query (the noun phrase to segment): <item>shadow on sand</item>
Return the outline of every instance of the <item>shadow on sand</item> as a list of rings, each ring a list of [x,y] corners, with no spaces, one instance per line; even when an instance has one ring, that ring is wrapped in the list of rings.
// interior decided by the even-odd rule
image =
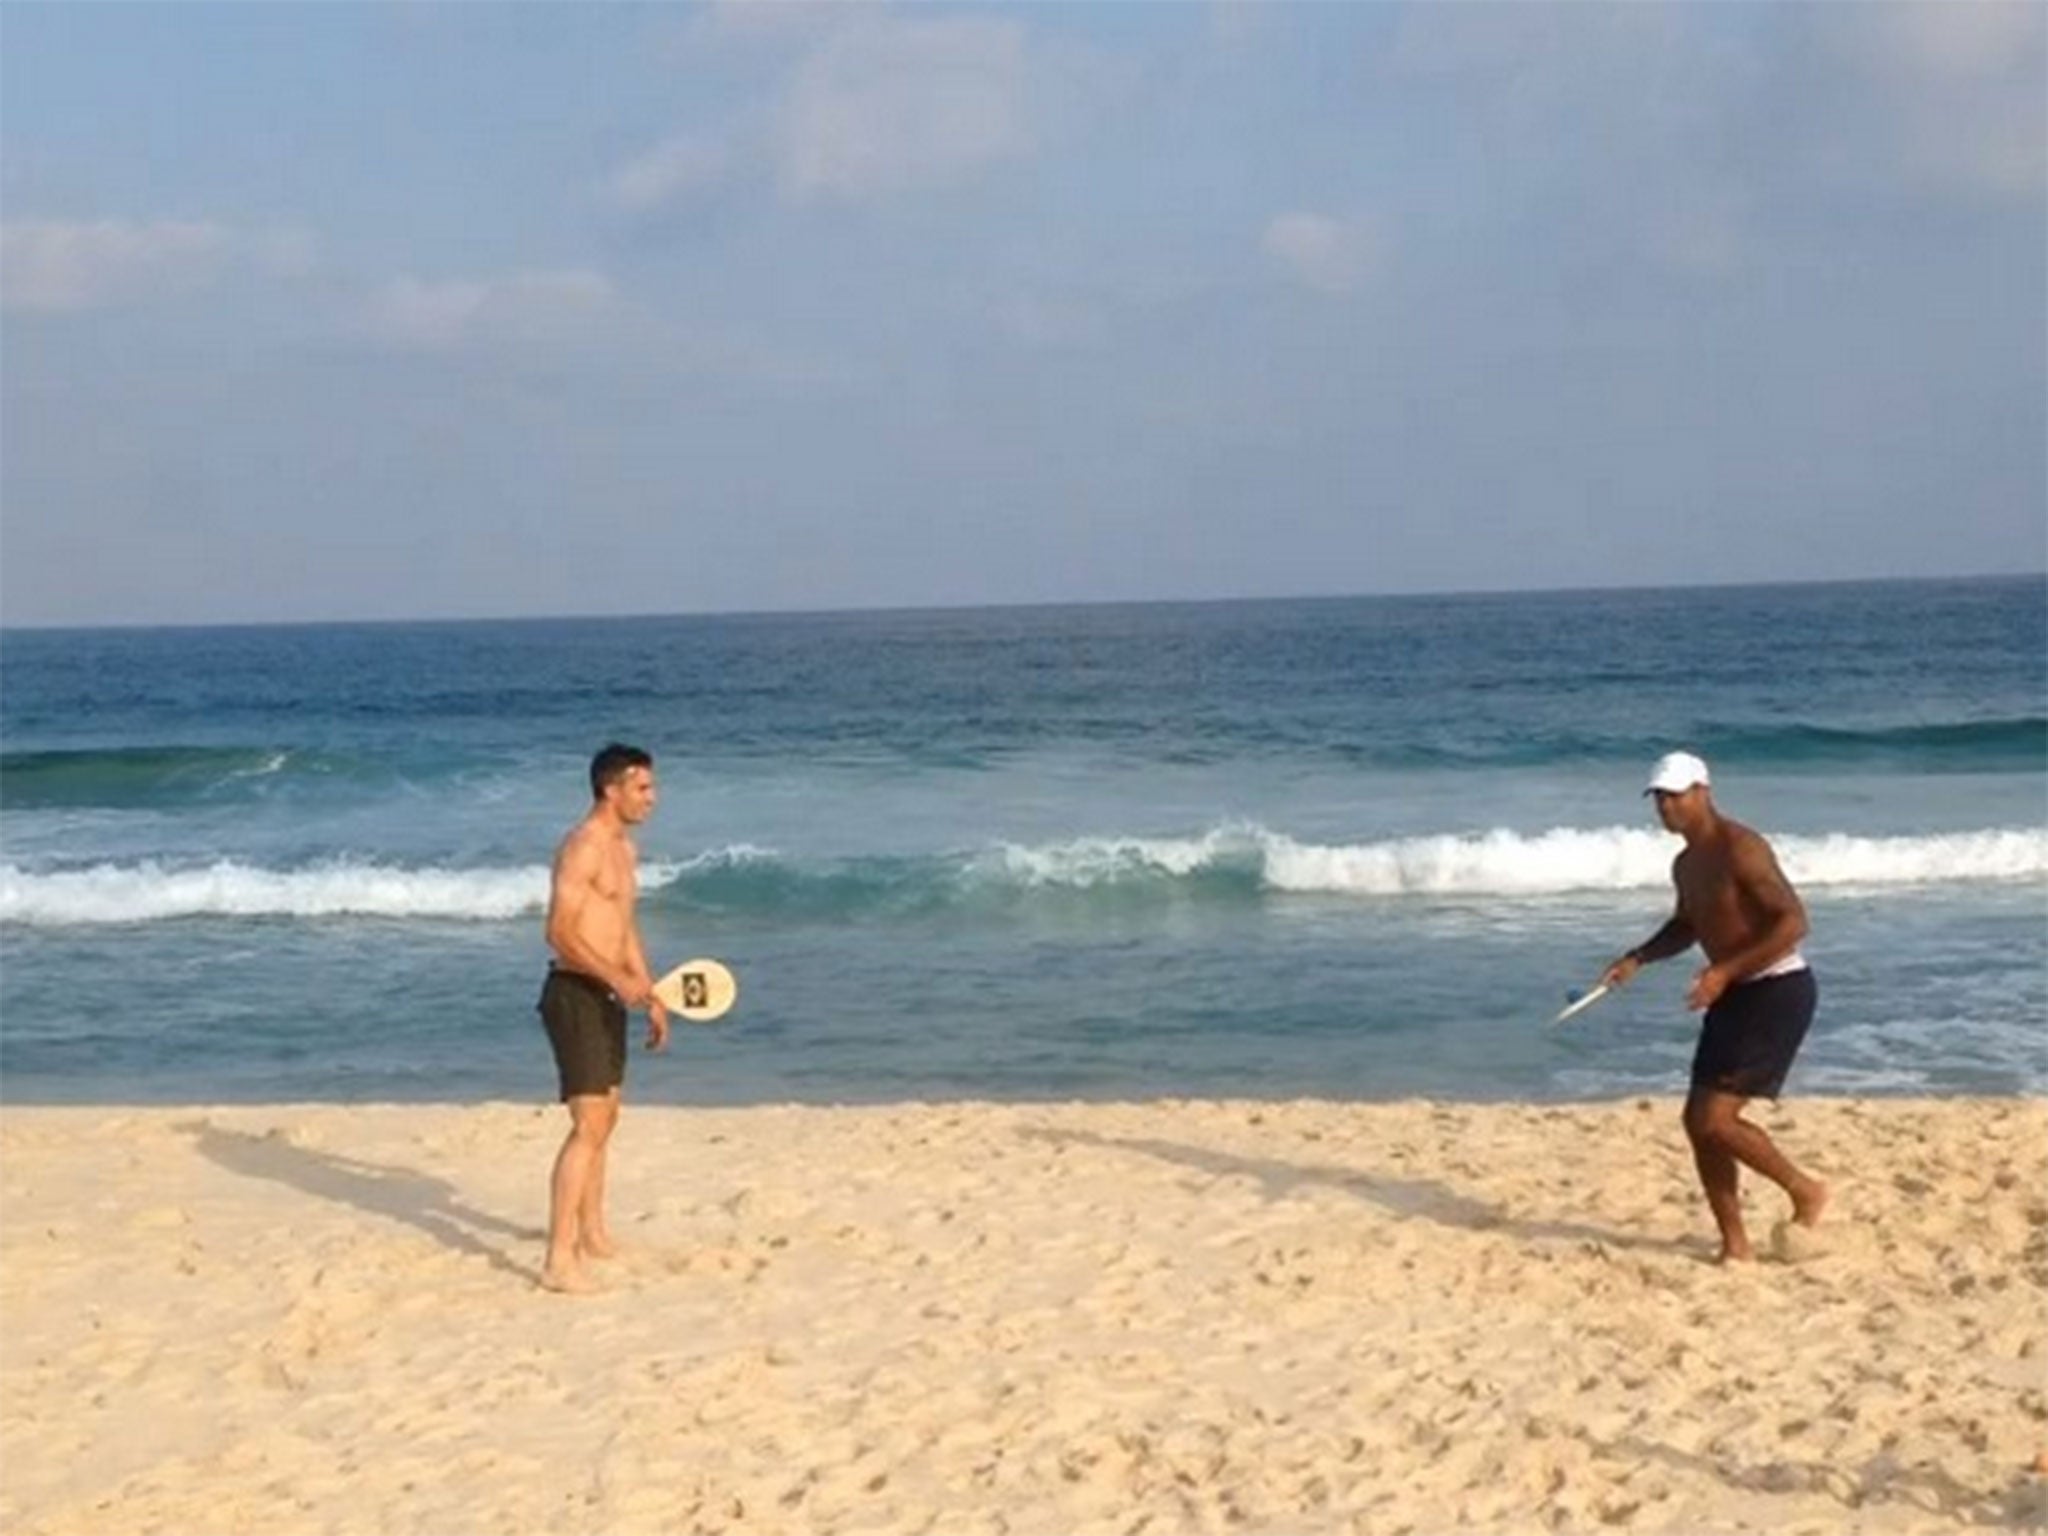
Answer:
[[[1943,1524],[1974,1528],[2039,1530],[2048,1510],[2048,1490],[2037,1476],[2017,1472],[2007,1489],[1986,1489],[1968,1486],[1937,1465],[1906,1466],[1888,1451],[1869,1458],[1859,1465],[1781,1460],[1751,1467],[1729,1466],[1723,1461],[1632,1436],[1605,1443],[1582,1437],[1596,1453],[1634,1463],[1657,1462],[1692,1475],[1716,1477],[1730,1488],[1755,1494],[1819,1494],[1853,1510],[1885,1503],[1906,1506],[1939,1518]]]
[[[1886,1454],[1856,1466],[1787,1461],[1744,1467],[1637,1437],[1604,1442],[1581,1436],[1596,1453],[1636,1462],[1658,1462],[1691,1475],[1715,1478],[1732,1489],[1754,1494],[1818,1494],[1851,1509],[1883,1504],[1908,1506],[1954,1524],[1974,1528],[2039,1529],[2048,1511],[2048,1486],[2037,1476],[2019,1475],[2006,1490],[1971,1487],[1936,1466],[1905,1466]],[[1213,1176],[1252,1178],[1267,1199],[1283,1198],[1306,1184],[1336,1188],[1381,1207],[1398,1218],[1429,1221],[1465,1230],[1502,1232],[1524,1240],[1579,1243],[1689,1257],[1711,1265],[1711,1254],[1689,1243],[1658,1240],[1569,1221],[1516,1219],[1433,1180],[1372,1174],[1352,1167],[1304,1165],[1254,1158],[1156,1139],[1107,1137],[1089,1132],[1028,1128],[1019,1133],[1028,1140],[1057,1145],[1083,1146],[1141,1154]]]
[[[518,1265],[480,1234],[539,1243],[545,1233],[516,1224],[466,1204],[448,1181],[407,1169],[299,1146],[278,1134],[253,1135],[201,1121],[183,1123],[178,1129],[192,1135],[197,1151],[220,1167],[244,1177],[269,1181],[415,1228],[460,1253],[482,1258],[499,1271],[536,1282],[538,1271]]]
[[[1019,1133],[1031,1140],[1139,1153],[1217,1177],[1242,1177],[1256,1181],[1266,1199],[1282,1199],[1306,1184],[1335,1188],[1376,1205],[1398,1218],[1424,1220],[1469,1231],[1498,1231],[1524,1240],[1582,1243],[1618,1250],[1632,1249],[1709,1260],[1710,1256],[1687,1242],[1656,1239],[1570,1221],[1516,1219],[1505,1215],[1498,1207],[1474,1199],[1433,1180],[1376,1174],[1353,1167],[1305,1165],[1245,1157],[1212,1149],[1148,1138],[1114,1138],[1086,1132],[1029,1128]]]

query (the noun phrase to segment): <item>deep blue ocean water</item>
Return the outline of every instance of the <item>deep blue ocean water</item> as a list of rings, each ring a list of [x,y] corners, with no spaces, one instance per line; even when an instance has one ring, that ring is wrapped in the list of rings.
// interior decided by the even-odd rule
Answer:
[[[163,630],[9,631],[0,636],[0,1088],[10,1100],[549,1099],[553,1073],[535,1017],[548,858],[586,803],[589,753],[614,737],[654,751],[664,799],[642,836],[645,936],[656,964],[716,954],[741,975],[740,1008],[630,1066],[629,1095],[666,1102],[1225,1095],[1557,1099],[1679,1089],[1697,1026],[1680,1001],[1693,964],[1674,960],[1564,1028],[1547,1023],[1567,993],[1668,915],[1670,839],[1639,795],[1651,759],[1677,745],[1709,757],[1723,809],[1767,833],[1809,905],[1823,1003],[1791,1092],[2034,1093],[2048,1086],[2048,593],[2033,579],[1655,591],[795,615]]]

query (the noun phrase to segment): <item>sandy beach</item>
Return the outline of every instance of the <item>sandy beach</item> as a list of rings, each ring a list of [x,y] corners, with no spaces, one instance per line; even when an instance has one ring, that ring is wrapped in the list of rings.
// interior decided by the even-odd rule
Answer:
[[[546,1169],[562,1130],[555,1105],[8,1108],[0,1212],[0,1527],[14,1533],[963,1532],[1935,1531],[2039,1525],[2048,1430],[2048,1107],[2030,1101],[1806,1101],[1760,1112],[1774,1134],[1836,1190],[1824,1241],[1749,1267],[1719,1269],[1672,1100],[1560,1107],[1217,1102],[628,1110],[614,1151],[611,1206],[624,1253],[591,1298],[537,1289]],[[1751,1231],[1767,1250],[1782,1198],[1749,1183]]]

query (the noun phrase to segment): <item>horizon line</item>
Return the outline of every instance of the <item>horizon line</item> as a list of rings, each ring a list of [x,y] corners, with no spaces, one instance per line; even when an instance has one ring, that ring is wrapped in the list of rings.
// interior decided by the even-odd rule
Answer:
[[[602,613],[501,614],[103,622],[0,623],[0,635],[69,632],[495,625],[579,622],[635,622],[653,619],[825,618],[863,616],[1156,607],[1188,607],[1331,602],[1440,600],[1515,597],[1560,597],[1660,592],[2034,581],[2048,583],[2048,567],[2038,571],[1835,577],[1765,580],[1739,579],[1657,584],[1630,583],[1518,588],[1457,588],[1190,597],[1023,599],[992,602],[950,602],[853,604],[827,607],[767,607]]]

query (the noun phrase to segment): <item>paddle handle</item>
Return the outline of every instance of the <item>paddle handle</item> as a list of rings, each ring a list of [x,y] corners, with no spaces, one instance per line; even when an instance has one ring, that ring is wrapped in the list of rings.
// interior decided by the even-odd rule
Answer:
[[[1555,1016],[1553,1023],[1563,1023],[1607,996],[1612,989],[1608,983],[1602,982],[1584,994],[1568,1002],[1567,1006]]]

